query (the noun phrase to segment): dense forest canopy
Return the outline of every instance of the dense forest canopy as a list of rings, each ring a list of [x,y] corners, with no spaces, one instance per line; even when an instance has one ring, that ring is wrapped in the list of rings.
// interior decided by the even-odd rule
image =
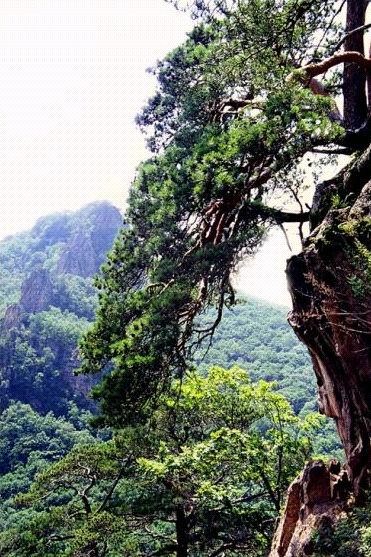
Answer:
[[[220,553],[227,551],[263,557],[269,545],[275,519],[280,508],[286,488],[311,452],[311,441],[319,425],[319,416],[311,415],[302,420],[295,416],[287,401],[263,380],[253,385],[244,371],[236,367],[228,370],[213,366],[204,378],[196,373],[188,376],[184,383],[174,382],[169,394],[161,397],[149,428],[141,425],[116,431],[114,438],[107,441],[88,439],[84,442],[84,432],[71,431],[71,445],[73,436],[80,436],[80,444],[50,467],[42,469],[27,494],[19,494],[8,504],[13,513],[6,508],[4,532],[0,532],[0,549],[3,556],[71,556],[83,555],[95,557],[122,555],[192,555]],[[64,449],[65,437],[61,436],[59,451]],[[66,432],[66,425],[60,421],[58,427]],[[13,473],[13,479],[22,480],[22,476]],[[52,418],[48,416],[48,424],[55,427]],[[40,436],[38,422],[33,429]]]
[[[195,350],[204,342],[205,349],[222,317],[223,309],[236,303],[231,278],[238,263],[257,252],[271,227],[297,221],[301,235],[303,223],[310,220],[313,227],[318,221],[315,204],[309,209],[303,201],[303,165],[309,156],[314,157],[316,175],[339,153],[354,154],[368,146],[369,123],[364,108],[367,104],[365,84],[370,61],[364,54],[363,39],[367,2],[307,0],[204,1],[189,2],[197,23],[185,42],[152,69],[158,80],[158,90],[138,117],[138,122],[145,132],[154,155],[140,166],[131,190],[126,218],[130,228],[123,231],[110,255],[98,285],[101,292],[97,320],[82,345],[85,372],[107,371],[95,395],[101,402],[103,422],[116,425],[135,422],[148,414],[162,390],[168,386],[172,377],[181,377],[191,365]],[[197,317],[210,307],[216,310],[214,319],[200,326]],[[344,90],[344,115],[339,112],[334,99]],[[342,23],[345,7],[348,7],[347,30]],[[328,206],[336,202],[336,195],[328,195]],[[343,78],[340,65],[345,62],[346,71]],[[354,107],[354,94],[361,101]]]
[[[159,410],[153,423],[115,432],[91,428],[90,421],[97,410],[88,395],[92,378],[73,375],[78,363],[78,342],[91,321],[97,304],[97,293],[85,271],[96,268],[121,221],[118,211],[107,203],[95,203],[76,213],[51,215],[40,220],[32,230],[13,236],[0,243],[2,310],[0,352],[0,554],[12,556],[75,555],[75,551],[87,551],[92,539],[96,544],[96,553],[123,551],[148,555],[155,550],[175,549],[174,532],[170,522],[180,495],[190,505],[190,497],[198,502],[186,529],[191,551],[209,551],[222,547],[224,538],[235,550],[247,547],[259,555],[268,547],[273,525],[287,485],[312,450],[317,454],[341,454],[337,438],[329,423],[311,415],[315,407],[315,383],[305,349],[296,339],[285,319],[286,309],[253,299],[245,299],[226,313],[207,356],[202,350],[194,355],[197,370],[185,385],[181,406],[174,414],[173,397],[179,402],[177,385],[158,402]],[[235,422],[238,433],[231,426],[228,408],[232,400],[241,399],[240,419],[252,404],[257,412],[243,424]],[[263,464],[273,487],[271,495],[263,489],[257,466],[264,453],[259,444],[263,432],[265,448],[271,448],[271,459]],[[276,444],[277,424],[261,417],[276,403],[285,422],[285,436]],[[216,473],[236,452],[240,440],[256,460],[246,461],[246,451],[233,460],[225,479],[220,485]],[[97,475],[96,484],[89,495],[90,513],[75,514],[85,502],[73,489],[90,486],[91,476]],[[175,483],[164,485],[164,473],[153,472],[158,466],[175,480],[188,471],[187,480],[180,490]],[[200,466],[200,454],[206,456],[214,445],[217,432],[217,449],[209,455],[208,466]],[[277,463],[282,449],[285,461],[283,473],[278,477]],[[217,392],[223,385],[231,389],[224,401]],[[192,426],[192,434],[184,445],[186,422]],[[179,445],[174,443],[174,434],[183,438]],[[220,509],[215,503],[217,498],[223,501]],[[205,324],[213,317],[204,315]]]

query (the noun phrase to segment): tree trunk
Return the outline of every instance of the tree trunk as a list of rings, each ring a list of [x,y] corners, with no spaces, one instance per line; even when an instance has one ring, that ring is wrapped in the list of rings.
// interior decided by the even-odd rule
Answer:
[[[179,506],[176,511],[176,527],[177,549],[177,557],[187,557],[188,553],[188,523],[186,515],[183,507]]]
[[[346,63],[344,67],[343,93],[344,95],[344,118],[346,129],[356,129],[362,126],[366,119],[367,115],[366,76],[365,70],[352,63]],[[347,0],[347,22],[346,29],[348,32],[364,25],[368,0]],[[364,33],[360,32],[354,34],[347,38],[344,45],[345,51],[356,51],[364,54]]]
[[[85,547],[83,551],[86,556],[87,557],[99,557],[98,545],[96,541],[92,541]]]
[[[341,180],[334,181],[337,185],[330,195],[338,194],[347,207],[328,210],[326,215],[307,240],[301,254],[288,260],[287,273],[293,304],[293,310],[288,318],[297,336],[308,346],[317,379],[320,411],[335,420],[339,434],[345,450],[349,473],[356,496],[360,497],[367,484],[371,461],[370,441],[371,435],[371,147],[341,176]],[[327,204],[329,192],[322,192],[322,200]],[[321,213],[321,201],[315,207]]]
[[[305,469],[289,490],[285,509],[273,541],[270,557],[304,557],[315,553],[313,533],[328,535],[328,526],[334,527],[349,510],[350,493],[355,494],[355,500],[361,501],[370,484],[371,460],[371,187],[371,152],[370,121],[367,117],[366,84],[366,72],[348,63],[344,72],[344,116],[346,127],[355,130],[363,126],[360,147],[364,152],[336,177],[317,186],[310,215],[311,233],[304,244],[302,252],[288,261],[286,272],[294,308],[289,315],[289,321],[299,339],[303,341],[309,350],[317,380],[319,411],[334,419],[345,451],[347,470],[341,470],[338,463],[328,467],[321,462],[308,463]],[[347,27],[348,31],[364,25],[367,0],[347,0]],[[363,53],[363,33],[356,33],[346,40],[345,49]],[[371,76],[367,76],[369,98],[371,107]],[[347,133],[356,140],[358,133]]]

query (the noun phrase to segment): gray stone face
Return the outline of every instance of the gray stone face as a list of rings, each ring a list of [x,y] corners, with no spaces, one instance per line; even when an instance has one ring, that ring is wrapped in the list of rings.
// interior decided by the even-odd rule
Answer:
[[[7,307],[4,318],[2,323],[1,328],[5,332],[11,329],[20,325],[22,318],[23,313],[22,308],[20,304],[12,304]]]
[[[78,275],[84,277],[92,276],[98,272],[100,266],[103,262],[108,251],[111,247],[114,239],[122,223],[122,218],[119,210],[107,203],[103,203],[91,208],[89,218],[91,221],[91,226],[87,229],[86,225],[77,228],[67,243],[60,257],[57,269],[58,273],[65,273]]]
[[[58,273],[63,274],[65,273],[78,275],[84,277],[88,277],[94,275],[98,270],[97,259],[90,236],[86,236],[82,233],[75,236],[66,247],[61,256],[58,265]]]
[[[44,269],[37,269],[30,274],[25,280],[22,285],[20,305],[26,313],[34,313],[46,310],[51,305],[53,296],[53,288],[48,271]]]

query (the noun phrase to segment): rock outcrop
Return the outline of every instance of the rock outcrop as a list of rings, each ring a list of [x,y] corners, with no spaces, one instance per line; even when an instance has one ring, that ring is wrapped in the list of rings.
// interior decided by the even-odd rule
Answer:
[[[21,308],[27,313],[34,313],[46,310],[51,305],[53,297],[53,286],[48,271],[44,269],[36,269],[26,278],[22,285],[20,304]]]
[[[320,184],[314,197],[311,213],[312,232],[304,243],[302,253],[288,260],[287,275],[294,308],[289,315],[289,322],[297,335],[309,349],[318,386],[318,403],[320,412],[334,419],[345,451],[346,461],[344,470],[334,461],[327,467],[320,461],[309,463],[301,475],[290,487],[284,512],[275,535],[270,557],[301,557],[314,554],[313,535],[334,528],[338,520],[346,516],[349,500],[356,504],[362,500],[370,485],[371,456],[371,198],[371,145],[360,157],[332,180]]]
[[[291,485],[288,491],[285,508],[274,538],[270,557],[304,557],[314,554],[313,534],[317,532],[321,532],[322,528],[330,524],[334,526],[339,519],[343,516],[347,509],[351,486],[345,470],[341,470],[338,462],[332,462],[328,468],[322,461],[315,461],[309,463],[299,477]]]
[[[94,249],[92,244],[91,237],[81,231],[74,236],[62,253],[58,265],[57,270],[59,274],[72,274],[81,276],[85,278],[93,275],[97,272],[99,267]]]
[[[89,206],[80,212],[81,216],[82,226],[77,225],[73,233],[67,242],[61,254],[57,267],[58,274],[72,274],[87,277],[92,276],[98,272],[107,252],[112,245],[115,236],[122,223],[122,218],[118,209],[108,203],[100,203]],[[90,221],[90,226],[87,226],[86,221]]]
[[[335,420],[340,437],[345,450],[348,470],[356,497],[362,497],[362,488],[367,486],[371,460],[370,440],[371,436],[371,180],[371,147],[361,159],[343,174],[337,190],[341,200],[334,209],[330,207],[322,221],[307,239],[302,253],[288,261],[287,271],[293,302],[293,310],[289,317],[289,321],[297,335],[308,347],[317,379],[319,408],[321,412]],[[319,202],[317,212],[324,210]],[[328,204],[328,198],[322,197]]]
[[[6,309],[4,317],[1,322],[1,328],[0,326],[1,331],[6,332],[15,327],[19,327],[22,321],[22,316],[23,312],[22,308],[20,304],[11,304]]]

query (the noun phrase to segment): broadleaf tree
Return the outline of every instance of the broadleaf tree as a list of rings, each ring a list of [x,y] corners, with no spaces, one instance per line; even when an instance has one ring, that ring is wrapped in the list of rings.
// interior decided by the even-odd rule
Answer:
[[[21,510],[13,516],[12,526],[0,535],[0,553],[9,557],[25,555],[112,557],[119,555],[151,556],[172,555],[183,557],[190,555],[249,554],[257,557],[265,555],[287,486],[310,455],[313,437],[320,423],[319,415],[308,415],[303,421],[296,416],[283,396],[274,391],[274,385],[263,381],[253,384],[245,371],[236,367],[229,370],[214,366],[204,378],[195,372],[182,381],[174,381],[168,393],[162,395],[149,424],[118,430],[112,440],[76,446],[69,454],[39,474],[29,492],[15,498],[13,505]]]

